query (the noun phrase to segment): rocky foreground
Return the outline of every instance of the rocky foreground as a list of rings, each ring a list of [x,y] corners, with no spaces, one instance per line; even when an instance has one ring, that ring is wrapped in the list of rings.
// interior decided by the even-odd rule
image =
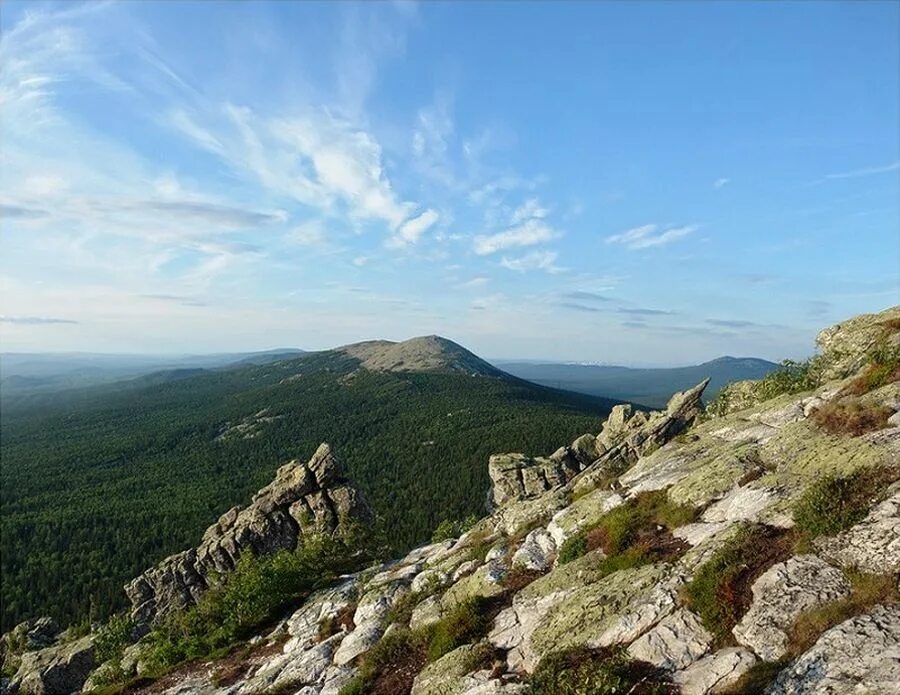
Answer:
[[[900,306],[879,314],[862,316],[822,332],[816,368],[789,384],[738,384],[705,413],[701,401],[705,383],[673,397],[665,411],[647,413],[617,406],[597,434],[586,434],[544,459],[504,453],[490,458],[490,514],[460,536],[415,549],[402,558],[346,577],[312,595],[240,650],[220,659],[187,664],[149,686],[147,692],[194,694],[294,693],[305,695],[411,692],[415,695],[546,693],[900,693],[900,389],[897,353],[900,346]],[[347,523],[365,522],[370,513],[358,492],[343,477],[335,454],[324,444],[309,463],[292,462],[244,509],[231,510],[207,531],[200,546],[165,560],[128,585],[137,637],[166,615],[194,604],[249,551],[259,555],[294,546],[305,534],[334,533]],[[4,640],[4,659],[19,658],[20,667],[3,692],[29,694],[102,690],[93,636],[68,639],[47,619],[23,625]],[[128,646],[117,665],[129,680],[146,674],[146,639]],[[453,637],[439,650],[435,634]],[[476,626],[458,630],[463,615]],[[615,678],[601,669],[615,662]]]

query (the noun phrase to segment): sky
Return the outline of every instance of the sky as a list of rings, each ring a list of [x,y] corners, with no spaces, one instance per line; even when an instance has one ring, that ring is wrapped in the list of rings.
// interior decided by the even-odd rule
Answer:
[[[518,2],[414,3],[212,2],[4,2],[0,20],[0,350],[195,353],[293,347],[321,349],[366,339],[442,334],[487,357],[569,360],[636,365],[686,365],[726,354],[780,359],[812,353],[816,331],[851,316],[900,304],[900,2]]]

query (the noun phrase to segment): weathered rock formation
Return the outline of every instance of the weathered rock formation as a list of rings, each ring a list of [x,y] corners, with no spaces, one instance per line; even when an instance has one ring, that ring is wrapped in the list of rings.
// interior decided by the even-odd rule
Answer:
[[[204,533],[200,545],[167,558],[129,583],[124,589],[132,605],[132,617],[140,624],[147,624],[171,612],[194,604],[216,578],[231,571],[240,556],[246,552],[262,555],[296,547],[299,538],[312,534],[333,534],[356,522],[368,522],[372,513],[359,491],[344,478],[341,465],[328,444],[322,444],[306,464],[296,459],[279,468],[273,481],[253,496],[251,504],[244,508],[235,507],[226,512]]]
[[[595,476],[619,471],[633,463],[642,455],[657,449],[689,427],[701,411],[701,396],[709,380],[707,379],[688,391],[677,393],[671,398],[665,411],[634,411],[630,403],[614,406],[599,435],[585,434],[576,439],[571,445],[560,448],[548,457],[531,458],[515,453],[490,456],[488,469],[491,485],[489,508],[494,511],[512,502],[537,498],[549,491],[563,487],[581,472],[589,468]]]
[[[90,673],[97,665],[94,654],[93,637],[87,636],[74,641],[64,642],[35,651],[25,652],[22,656],[20,665],[17,672],[6,688],[6,695],[65,695],[71,693],[80,692]]]

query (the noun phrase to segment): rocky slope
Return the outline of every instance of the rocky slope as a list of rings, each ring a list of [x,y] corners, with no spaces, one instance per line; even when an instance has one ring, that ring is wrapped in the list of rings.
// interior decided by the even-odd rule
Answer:
[[[808,389],[755,401],[750,391],[741,409],[710,419],[698,402],[705,384],[673,397],[665,411],[646,414],[618,406],[597,433],[586,434],[544,459],[504,453],[490,458],[490,514],[460,536],[415,549],[403,558],[351,575],[317,592],[227,661],[192,663],[161,680],[152,692],[191,694],[295,693],[305,695],[411,692],[415,695],[546,693],[900,693],[900,606],[897,602],[900,564],[900,306],[879,314],[863,317],[822,332],[817,381]],[[57,692],[62,673],[74,690],[84,682],[90,637],[28,652],[8,691],[23,693]],[[120,664],[126,674],[138,670],[147,646],[142,640],[128,649]]]

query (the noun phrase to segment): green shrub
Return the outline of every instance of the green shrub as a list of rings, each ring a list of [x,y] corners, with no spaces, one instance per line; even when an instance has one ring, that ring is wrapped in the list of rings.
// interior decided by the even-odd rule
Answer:
[[[367,558],[355,550],[356,545],[365,543],[361,538],[336,539],[324,536],[317,536],[307,540],[292,551],[286,550],[260,557],[247,553],[241,556],[233,572],[226,576],[222,584],[208,591],[194,607],[170,615],[148,635],[147,640],[151,646],[148,661],[152,670],[162,672],[183,661],[206,657],[235,643],[274,618],[289,605],[344,573],[357,569]]]
[[[457,538],[473,527],[478,522],[478,518],[473,515],[471,515],[462,520],[455,520],[445,519],[438,524],[432,535],[432,542],[437,542]]]
[[[737,624],[749,606],[751,584],[767,568],[791,554],[793,543],[792,535],[776,528],[758,525],[743,528],[698,569],[693,578],[683,589],[683,596],[688,607],[700,616],[703,623],[720,644],[730,642],[732,628]]]
[[[754,388],[754,394],[760,402],[782,395],[798,393],[816,388],[819,384],[822,365],[822,358],[817,356],[802,362],[787,360],[782,361],[780,368],[758,381]]]
[[[846,477],[827,476],[812,484],[794,506],[793,517],[797,529],[811,539],[823,535],[834,535],[862,520],[875,500],[900,472],[896,469],[882,468],[871,468],[858,471]]]
[[[582,531],[565,540],[559,552],[558,561],[560,565],[570,562],[588,553],[586,534]]]
[[[135,626],[134,621],[126,614],[119,614],[111,617],[99,630],[94,640],[95,658],[99,664],[110,660],[119,661],[125,648],[133,641],[132,637]]]
[[[654,491],[641,494],[626,503],[607,512],[596,523],[577,533],[565,541],[559,552],[559,563],[564,564],[600,547],[610,557],[624,553],[636,545],[640,546],[641,553],[649,558],[669,555],[668,549],[662,548],[671,540],[666,531],[660,531],[659,527],[670,530],[691,522],[696,518],[696,511],[692,506],[672,503],[665,491]],[[676,547],[673,543],[672,550]]]
[[[460,646],[476,642],[486,635],[490,629],[492,618],[490,609],[490,600],[482,597],[475,597],[458,604],[438,622],[433,625],[427,630],[428,638],[428,646],[427,653],[429,661],[434,661]]]
[[[580,647],[549,654],[542,659],[529,679],[526,692],[530,695],[623,695],[627,693],[635,695],[662,695],[678,693],[677,688],[671,684],[663,672],[644,662],[631,660],[623,649],[591,649]]]

